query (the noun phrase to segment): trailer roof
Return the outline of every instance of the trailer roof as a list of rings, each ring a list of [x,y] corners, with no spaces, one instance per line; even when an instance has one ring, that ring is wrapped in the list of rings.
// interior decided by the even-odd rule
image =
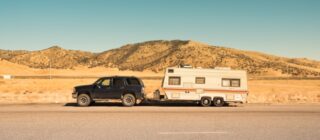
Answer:
[[[248,72],[245,70],[240,70],[232,69],[222,68],[216,69],[202,68],[184,68],[172,67],[168,67],[167,70],[170,69],[178,69],[180,71],[218,71],[216,72],[223,71],[233,71],[244,72]]]

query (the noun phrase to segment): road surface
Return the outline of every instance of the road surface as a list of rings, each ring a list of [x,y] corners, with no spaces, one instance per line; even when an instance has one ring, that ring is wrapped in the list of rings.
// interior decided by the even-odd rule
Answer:
[[[92,139],[111,140],[127,139],[138,140],[145,139],[150,140],[154,139],[169,140],[192,140],[199,139],[204,140],[208,139],[221,140],[298,140],[319,140],[320,136],[320,105],[248,105],[240,107],[204,107],[189,105],[138,106],[134,107],[122,107],[117,104],[99,104],[89,107],[77,107],[72,104],[37,104],[33,105],[0,105],[0,140],[94,140]]]

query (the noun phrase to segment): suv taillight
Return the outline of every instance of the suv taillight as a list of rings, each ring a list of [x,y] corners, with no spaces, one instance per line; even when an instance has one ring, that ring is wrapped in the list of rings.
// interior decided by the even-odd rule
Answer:
[[[141,91],[144,95],[145,91],[145,89],[146,88],[142,87]]]

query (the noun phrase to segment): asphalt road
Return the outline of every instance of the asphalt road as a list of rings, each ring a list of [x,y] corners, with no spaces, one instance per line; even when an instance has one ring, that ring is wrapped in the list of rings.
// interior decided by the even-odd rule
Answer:
[[[231,140],[314,140],[319,140],[320,136],[320,105],[271,105],[248,105],[240,107],[204,107],[189,105],[140,106],[132,107],[122,107],[117,104],[100,104],[90,107],[77,107],[72,104],[47,104],[43,105],[0,105],[0,140],[64,140],[86,140],[101,139],[106,140],[131,139],[135,140],[146,139],[178,140],[211,139],[218,140],[222,139]]]

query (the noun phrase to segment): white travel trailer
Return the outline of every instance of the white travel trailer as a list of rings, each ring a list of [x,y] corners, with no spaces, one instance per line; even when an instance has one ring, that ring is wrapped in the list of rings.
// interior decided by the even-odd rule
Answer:
[[[185,101],[193,101],[200,102],[204,106],[208,106],[212,105],[218,106],[222,106],[226,103],[245,103],[248,95],[247,80],[247,72],[243,70],[232,70],[229,68],[201,69],[203,68],[178,68],[172,67],[166,69],[165,76],[162,85],[162,89],[158,90],[154,92],[154,96],[158,99],[165,101],[178,101],[176,100]]]

